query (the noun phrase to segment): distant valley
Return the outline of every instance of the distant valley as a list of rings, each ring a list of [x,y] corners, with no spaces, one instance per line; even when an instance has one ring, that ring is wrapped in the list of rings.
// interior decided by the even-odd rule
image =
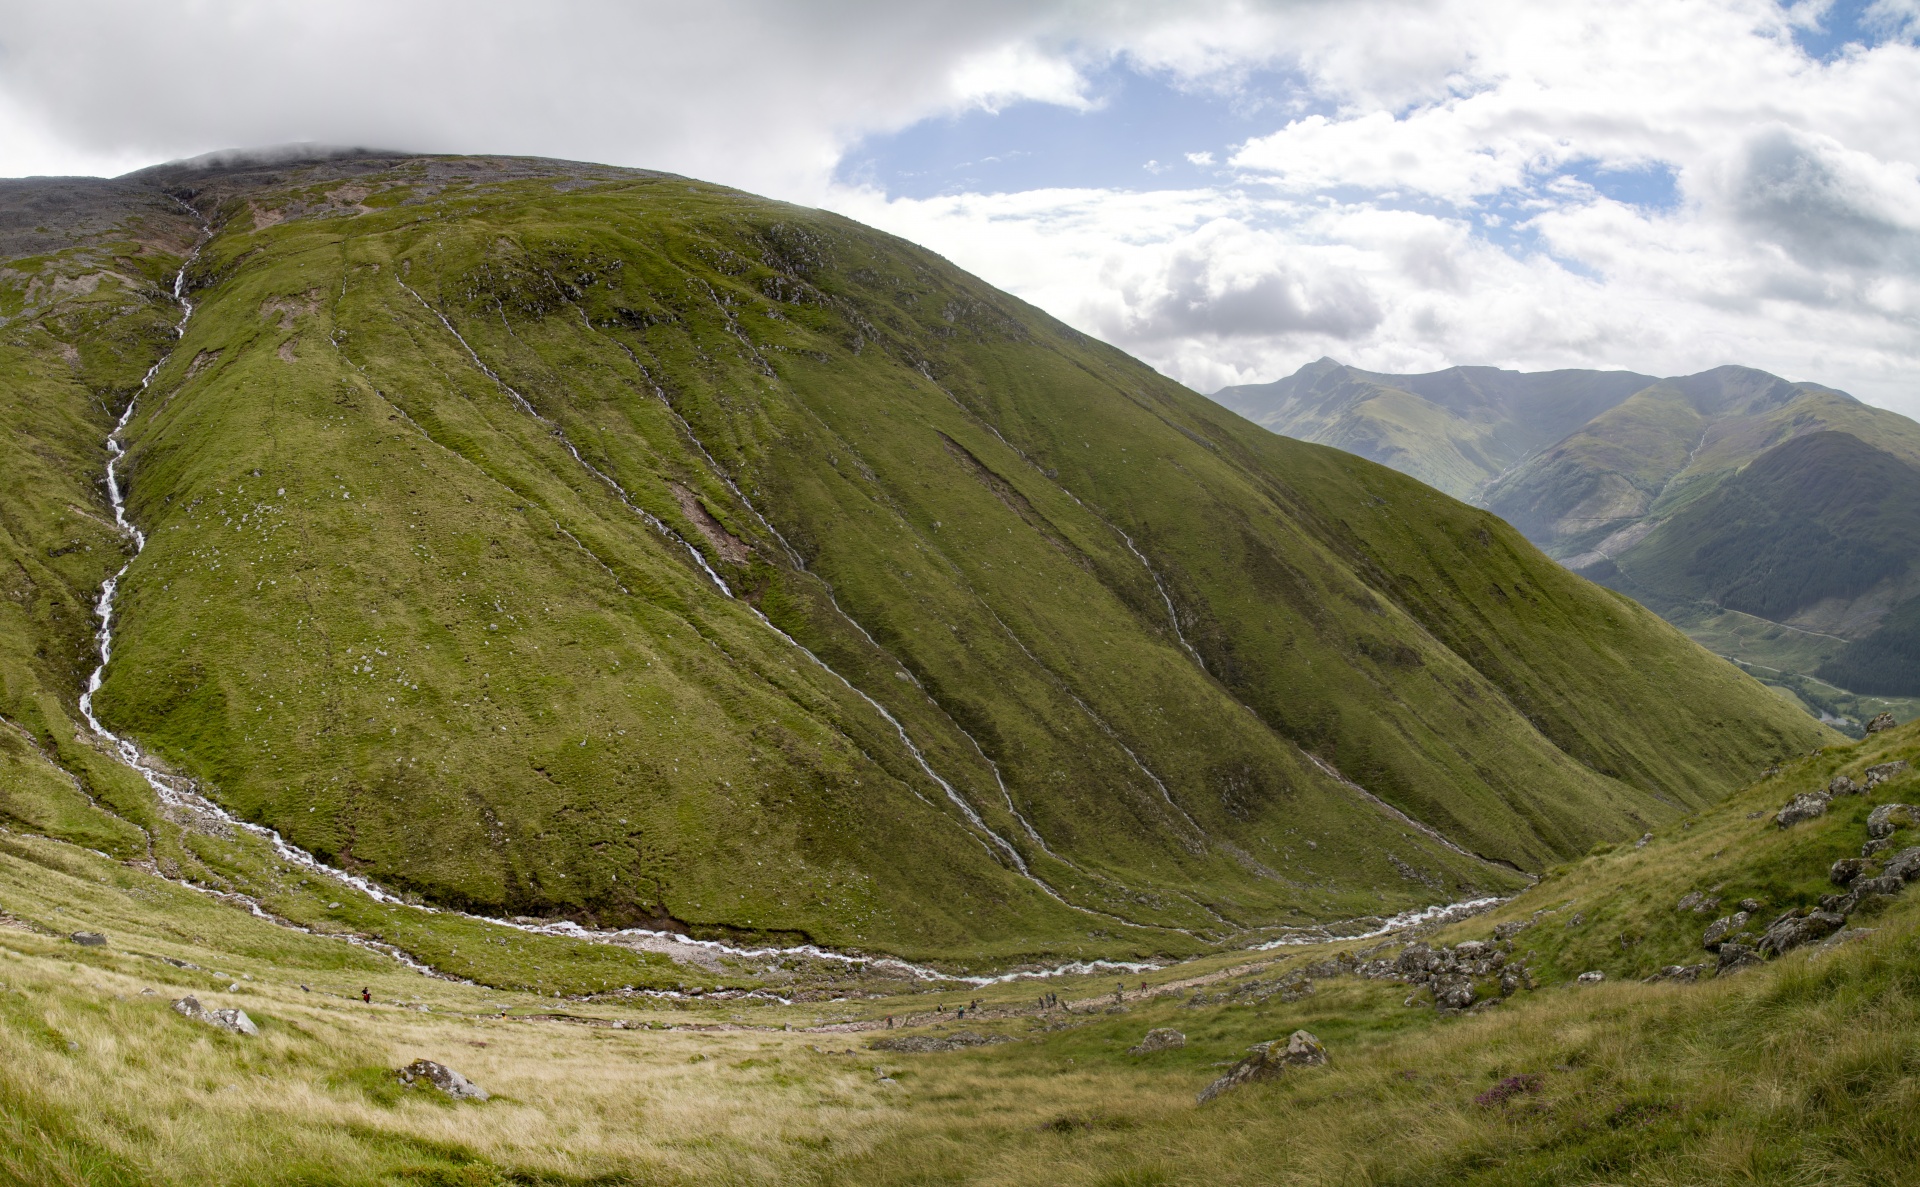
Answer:
[[[1568,568],[1636,597],[1715,651],[1732,658],[1828,720],[1852,729],[1882,710],[1906,720],[1920,709],[1920,558],[1920,424],[1827,387],[1733,366],[1677,378],[1583,370],[1526,373],[1466,366],[1424,375],[1373,374],[1323,359],[1278,382],[1225,388],[1214,399],[1279,433],[1343,448],[1401,470],[1499,514]]]

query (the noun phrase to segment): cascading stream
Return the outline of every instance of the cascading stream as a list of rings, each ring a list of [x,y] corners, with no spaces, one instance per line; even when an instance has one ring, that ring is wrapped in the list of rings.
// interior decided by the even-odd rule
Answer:
[[[119,465],[128,452],[122,440],[139,400],[174,353],[171,349],[149,369],[107,438],[107,484],[115,523],[134,543],[133,555],[103,583],[94,609],[101,623],[96,636],[100,658],[79,701],[81,714],[118,760],[141,776],[162,803],[262,838],[281,861],[359,892],[375,902],[432,914],[446,914],[517,931],[602,943],[616,943],[623,937],[643,937],[694,946],[732,957],[758,959],[799,955],[830,962],[892,970],[925,982],[958,982],[977,986],[1105,971],[1140,972],[1162,967],[1155,963],[1093,960],[987,976],[959,976],[891,957],[870,957],[837,952],[810,944],[787,948],[742,948],[649,929],[590,930],[570,922],[532,924],[408,903],[368,879],[330,865],[286,841],[276,830],[240,819],[200,793],[191,779],[164,772],[130,739],[114,733],[95,714],[93,704],[112,658],[112,624],[119,584],[146,546],[146,535],[128,518],[125,496],[119,481]],[[634,503],[617,483],[586,461],[558,429],[485,365],[448,320],[403,282],[399,282],[466,348],[476,365],[515,400],[516,404],[553,431],[577,462],[613,489],[624,503],[662,533],[685,547],[726,597],[733,594],[690,543]],[[1026,870],[1016,851],[982,822],[955,790],[931,768],[900,724],[888,711],[750,606],[761,622],[854,692],[891,723],[924,772],[942,786],[964,813],[1010,852],[1022,873],[1055,899],[1076,910],[1101,918],[1118,919],[1071,903]],[[239,902],[252,914],[275,925],[310,934],[310,930],[265,911],[254,897],[155,875],[196,892]],[[350,934],[337,939],[381,953],[422,974],[456,981],[393,945]],[[201,248],[197,244],[177,273],[171,293],[183,312],[174,329],[177,344],[195,308],[186,296],[185,276]],[[1412,913],[1397,919],[1425,918],[1426,914]],[[210,238],[213,230],[203,223],[204,236]],[[687,996],[662,990],[658,996]]]

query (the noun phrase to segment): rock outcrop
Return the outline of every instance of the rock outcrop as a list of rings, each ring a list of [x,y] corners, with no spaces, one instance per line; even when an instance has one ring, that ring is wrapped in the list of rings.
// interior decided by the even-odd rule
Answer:
[[[1890,712],[1882,712],[1868,722],[1865,728],[1866,734],[1871,735],[1894,727],[1897,723]]]
[[[1750,920],[1750,913],[1744,909],[1731,915],[1719,918],[1709,925],[1703,934],[1702,945],[1707,951],[1718,951],[1727,940],[1741,932]]]
[[[1248,1083],[1277,1077],[1292,1069],[1320,1066],[1329,1062],[1328,1053],[1316,1037],[1304,1030],[1296,1030],[1283,1044],[1279,1039],[1257,1045],[1225,1074],[1198,1093],[1197,1103],[1204,1104],[1223,1093]]]
[[[1783,914],[1772,921],[1756,945],[1756,950],[1764,957],[1778,956],[1802,945],[1823,938],[1845,926],[1845,915],[1826,910],[1797,908]]]

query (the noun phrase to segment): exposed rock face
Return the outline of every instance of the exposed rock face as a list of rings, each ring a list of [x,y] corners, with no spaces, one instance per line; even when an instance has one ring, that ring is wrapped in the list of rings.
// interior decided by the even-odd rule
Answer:
[[[1852,795],[1862,794],[1867,790],[1865,786],[1842,774],[1836,774],[1830,782],[1827,789],[1829,796]]]
[[[1276,1040],[1254,1046],[1248,1056],[1198,1094],[1197,1103],[1204,1104],[1222,1093],[1247,1083],[1274,1078],[1291,1069],[1325,1065],[1330,1060],[1324,1046],[1309,1032],[1297,1030],[1284,1043]]]
[[[1854,882],[1845,895],[1827,896],[1821,900],[1821,908],[1845,916],[1859,913],[1873,914],[1891,904],[1904,889],[1905,882],[1897,876],[1883,874],[1872,878],[1862,878]]]
[[[424,1059],[419,1059],[398,1071],[397,1076],[408,1086],[424,1085],[441,1091],[457,1099],[488,1100],[489,1094],[456,1071],[442,1064]]]
[[[1904,882],[1909,882],[1920,876],[1920,847],[1911,847],[1901,851],[1887,861],[1882,873],[1887,876],[1897,876]]]
[[[95,932],[79,931],[71,934],[70,938],[71,942],[83,946],[104,946],[107,940],[103,934]]]
[[[1883,712],[1868,722],[1864,731],[1869,735],[1893,728],[1897,723],[1891,713]]]
[[[1703,892],[1695,891],[1683,897],[1678,903],[1676,909],[1683,911],[1690,911],[1697,914],[1706,914],[1718,907],[1720,900],[1716,897],[1710,897]]]
[[[1838,913],[1822,910],[1805,911],[1798,909],[1783,914],[1772,922],[1755,947],[1763,956],[1777,956],[1811,941],[1821,939],[1844,926],[1846,917]]]
[[[233,1033],[252,1036],[258,1033],[257,1027],[242,1009],[232,1008],[207,1010],[192,995],[173,1002],[171,1008],[185,1017],[215,1026]]]
[[[1859,878],[1866,868],[1866,860],[1859,858],[1843,858],[1834,862],[1829,871],[1829,881],[1836,886],[1847,886]]]
[[[1184,1048],[1187,1037],[1180,1031],[1170,1028],[1154,1028],[1149,1031],[1140,1043],[1129,1049],[1129,1054],[1142,1055],[1164,1050]]]
[[[1799,794],[1776,814],[1776,823],[1783,829],[1798,823],[1824,815],[1827,811],[1832,797],[1824,790]]]

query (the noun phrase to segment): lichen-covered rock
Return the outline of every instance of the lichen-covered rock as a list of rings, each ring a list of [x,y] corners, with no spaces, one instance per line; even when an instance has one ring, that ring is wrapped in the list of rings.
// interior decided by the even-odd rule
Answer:
[[[1899,877],[1904,881],[1912,881],[1920,876],[1920,847],[1910,847],[1901,851],[1888,860],[1882,871],[1882,875]]]
[[[1858,858],[1843,858],[1834,862],[1829,871],[1829,882],[1837,886],[1847,886],[1860,877],[1867,867],[1866,860]]]
[[[1598,970],[1590,970],[1580,974],[1577,978],[1577,982],[1584,984],[1596,984],[1605,981],[1605,972]]]
[[[1825,790],[1799,794],[1776,814],[1775,821],[1779,827],[1786,828],[1798,823],[1824,815],[1830,806],[1831,797]]]
[[[1882,852],[1893,847],[1895,841],[1891,837],[1870,839],[1862,846],[1861,853],[1862,858],[1871,858]]]
[[[1884,711],[1868,722],[1864,731],[1869,735],[1893,728],[1897,723],[1891,713]]]
[[[1697,914],[1707,914],[1719,906],[1720,900],[1716,897],[1710,897],[1704,892],[1694,891],[1683,897],[1676,905],[1676,909],[1682,911],[1690,911]]]
[[[1474,1004],[1476,996],[1472,981],[1466,977],[1451,976],[1436,979],[1431,983],[1436,1007],[1443,1011],[1459,1011],[1468,1009]]]
[[[102,933],[83,931],[79,931],[71,934],[70,941],[80,946],[103,946],[106,942],[106,938]]]
[[[1836,774],[1829,783],[1827,790],[1830,796],[1863,794],[1867,789],[1864,785],[1843,774]]]
[[[1717,975],[1726,975],[1742,969],[1763,963],[1762,957],[1751,947],[1741,943],[1727,942],[1721,944],[1718,950]]]
[[[1247,1083],[1276,1077],[1292,1069],[1325,1065],[1330,1060],[1324,1046],[1309,1031],[1297,1030],[1283,1043],[1278,1040],[1256,1045],[1248,1056],[1198,1094],[1197,1103],[1204,1104],[1222,1093]]]
[[[1875,807],[1868,816],[1867,829],[1869,836],[1876,839],[1890,837],[1898,828],[1920,825],[1920,810],[1903,803],[1887,803]]]
[[[1865,786],[1870,789],[1876,787],[1908,769],[1909,763],[1905,760],[1896,760],[1867,768],[1865,772]]]
[[[208,1010],[191,995],[173,1002],[171,1008],[185,1017],[224,1029],[232,1033],[251,1036],[258,1033],[257,1027],[243,1010],[232,1008]]]
[[[457,1099],[488,1100],[490,1095],[458,1072],[442,1064],[420,1058],[397,1072],[402,1082],[409,1087],[422,1085],[436,1089]]]
[[[1142,1055],[1160,1051],[1183,1048],[1186,1044],[1186,1036],[1180,1031],[1170,1028],[1154,1028],[1149,1030],[1141,1042],[1128,1050],[1132,1055]]]
[[[1702,945],[1706,950],[1716,951],[1727,938],[1741,930],[1749,922],[1750,914],[1743,910],[1732,915],[1717,919],[1707,927],[1702,938]]]

